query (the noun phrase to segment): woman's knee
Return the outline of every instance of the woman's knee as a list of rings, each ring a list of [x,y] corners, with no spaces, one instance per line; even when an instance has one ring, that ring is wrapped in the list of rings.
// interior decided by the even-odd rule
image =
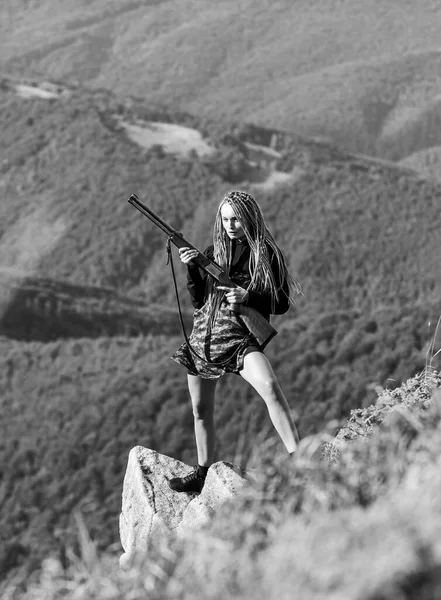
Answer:
[[[212,417],[214,410],[215,382],[208,382],[204,380],[199,380],[199,382],[191,381],[192,385],[189,386],[189,390],[191,399],[193,415],[196,420],[204,420]]]
[[[195,420],[205,420],[213,418],[214,410],[214,406],[212,401],[205,401],[193,402],[192,400],[192,408],[193,416]]]
[[[265,396],[268,400],[272,400],[276,401],[279,397],[280,387],[278,382],[275,377],[268,377],[261,380],[259,386],[262,390]]]
[[[213,411],[208,410],[206,407],[193,407],[193,414],[194,420],[199,421],[206,421],[210,420],[213,416]]]

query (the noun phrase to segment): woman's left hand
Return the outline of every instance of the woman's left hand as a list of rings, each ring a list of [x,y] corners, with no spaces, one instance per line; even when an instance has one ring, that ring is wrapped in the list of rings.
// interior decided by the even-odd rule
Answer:
[[[225,298],[229,304],[242,304],[247,302],[248,296],[248,291],[245,289],[239,286],[232,288],[224,286],[217,286],[218,290],[226,291]]]

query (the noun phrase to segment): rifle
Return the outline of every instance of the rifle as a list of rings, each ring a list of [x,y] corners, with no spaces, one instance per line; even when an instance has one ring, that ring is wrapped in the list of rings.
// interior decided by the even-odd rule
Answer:
[[[199,255],[194,260],[198,266],[211,276],[219,283],[223,286],[233,288],[237,286],[229,277],[223,268],[214,261],[208,258],[193,245],[184,238],[182,234],[178,232],[164,221],[155,213],[139,200],[137,194],[132,194],[127,201],[136,208],[169,236],[169,240],[178,248],[187,247],[198,251]],[[266,346],[269,342],[278,332],[261,313],[251,307],[246,306],[242,304],[232,304],[231,307],[233,311],[239,315],[244,325],[255,338],[259,345],[262,347]]]

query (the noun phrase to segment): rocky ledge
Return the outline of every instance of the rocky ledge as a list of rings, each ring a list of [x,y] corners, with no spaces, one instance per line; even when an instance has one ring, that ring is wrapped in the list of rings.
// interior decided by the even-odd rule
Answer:
[[[140,446],[136,446],[129,453],[128,463],[123,485],[122,510],[120,517],[120,539],[125,552],[121,557],[120,563],[123,567],[128,564],[134,552],[147,550],[149,542],[157,536],[172,534],[181,535],[195,527],[205,524],[221,503],[237,496],[252,476],[250,472],[226,462],[217,462],[210,467],[202,493],[179,493],[169,489],[168,480],[174,477],[186,476],[194,468],[180,461]]]

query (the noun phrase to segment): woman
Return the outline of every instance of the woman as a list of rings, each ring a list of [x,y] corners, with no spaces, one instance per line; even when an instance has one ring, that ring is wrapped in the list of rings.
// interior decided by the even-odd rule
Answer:
[[[290,275],[283,255],[267,228],[260,208],[251,195],[242,191],[232,191],[221,200],[215,219],[212,244],[203,253],[222,266],[237,287],[231,288],[215,285],[215,281],[194,263],[198,251],[183,247],[179,251],[181,261],[188,266],[188,288],[195,310],[190,346],[183,344],[171,358],[187,368],[188,385],[193,409],[198,465],[189,476],[170,479],[169,486],[177,492],[201,492],[208,470],[213,461],[215,440],[214,415],[215,390],[218,379],[227,372],[238,374],[256,390],[266,403],[272,422],[290,455],[296,451],[298,437],[289,407],[268,359],[260,346],[231,308],[232,304],[244,304],[257,310],[269,320],[269,314],[286,314],[294,292],[300,292],[300,288]]]

